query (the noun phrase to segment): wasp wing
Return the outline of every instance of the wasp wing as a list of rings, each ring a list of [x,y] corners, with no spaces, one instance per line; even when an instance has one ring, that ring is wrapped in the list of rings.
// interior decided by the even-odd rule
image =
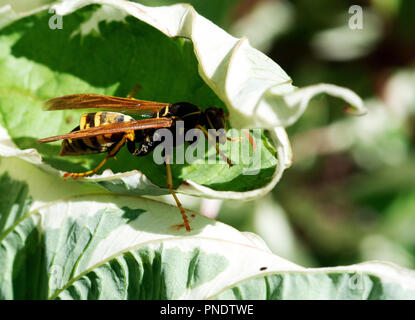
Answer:
[[[148,111],[156,112],[170,104],[143,100],[133,99],[102,95],[90,94],[73,94],[52,98],[45,102],[44,108],[47,110],[82,109],[91,109],[95,108],[100,109],[105,109],[130,112],[150,112]]]
[[[102,135],[107,134],[112,134],[135,130],[154,129],[171,127],[173,123],[173,120],[169,118],[150,118],[152,119],[137,120],[125,122],[107,124],[100,126],[89,128],[82,130],[74,131],[67,134],[50,137],[38,140],[38,142],[43,143],[51,142],[64,139],[78,139]]]

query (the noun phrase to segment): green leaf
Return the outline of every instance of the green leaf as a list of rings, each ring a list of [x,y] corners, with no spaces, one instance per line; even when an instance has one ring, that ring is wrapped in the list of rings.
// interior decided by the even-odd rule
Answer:
[[[72,182],[64,182],[23,160],[10,157],[0,159],[0,194],[8,194],[10,199],[0,212],[0,221],[9,221],[8,226],[0,230],[0,299],[242,299],[310,299],[314,298],[339,299],[391,299],[415,297],[415,273],[392,265],[376,262],[344,267],[315,269],[306,269],[285,260],[271,253],[262,240],[253,234],[241,233],[230,227],[187,210],[193,230],[189,233],[184,230],[178,208],[142,197],[98,193],[94,190],[78,190],[79,184]],[[54,194],[55,200],[44,202],[50,194]]]
[[[20,218],[27,212],[32,202],[30,197],[28,197],[28,189],[26,185],[22,183],[16,181],[12,181],[8,175],[4,175],[0,177],[0,185],[6,187],[5,192],[0,193],[0,213],[8,213],[8,215],[2,214],[0,218],[0,231],[3,232],[7,230]]]

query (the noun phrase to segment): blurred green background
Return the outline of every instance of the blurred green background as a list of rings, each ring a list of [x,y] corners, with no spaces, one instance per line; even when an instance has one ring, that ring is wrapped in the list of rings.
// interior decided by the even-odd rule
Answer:
[[[278,63],[292,77],[295,86],[304,86],[322,82],[332,83],[350,88],[363,98],[370,112],[364,117],[353,117],[345,114],[343,102],[327,96],[316,97],[299,121],[287,129],[293,147],[294,163],[271,193],[260,199],[250,202],[203,200],[182,196],[185,205],[244,231],[255,232],[263,238],[274,253],[301,265],[311,267],[344,265],[370,260],[387,260],[409,268],[415,268],[415,20],[415,1],[409,0],[334,1],[330,0],[196,0],[190,2],[198,12],[237,37],[247,36],[253,46],[264,52]],[[363,8],[363,30],[349,28],[349,19],[354,15],[348,11],[353,4]],[[16,11],[30,10],[50,1],[38,1],[16,0],[12,2],[0,0],[0,5],[10,3]],[[164,1],[136,1],[153,6],[187,1]]]

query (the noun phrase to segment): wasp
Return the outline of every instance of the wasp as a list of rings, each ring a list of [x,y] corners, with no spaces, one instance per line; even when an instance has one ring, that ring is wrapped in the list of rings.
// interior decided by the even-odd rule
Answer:
[[[231,167],[231,161],[219,150],[217,142],[224,143],[224,139],[220,140],[218,136],[212,137],[205,128],[218,130],[227,128],[226,115],[222,109],[217,107],[210,107],[203,111],[196,105],[186,102],[180,102],[171,104],[135,99],[131,93],[125,98],[93,94],[75,94],[62,96],[50,99],[45,104],[45,110],[86,109],[101,109],[102,111],[80,115],[80,124],[69,133],[41,139],[37,142],[45,143],[62,140],[60,156],[75,155],[84,155],[102,153],[107,153],[106,157],[92,170],[80,173],[65,173],[63,177],[79,178],[95,173],[105,164],[108,159],[114,158],[121,148],[126,144],[130,153],[135,156],[144,156],[150,153],[162,141],[156,141],[153,137],[156,130],[162,128],[169,129],[175,137],[175,127],[177,121],[183,121],[184,133],[191,129],[197,128],[201,130],[209,141],[215,145],[217,151]],[[165,160],[167,186],[175,201],[180,211],[187,231],[191,230],[187,216],[180,202],[173,189],[171,168],[169,162]],[[133,113],[142,112],[151,114],[148,119],[136,120],[124,113]],[[234,141],[238,139],[225,138]]]

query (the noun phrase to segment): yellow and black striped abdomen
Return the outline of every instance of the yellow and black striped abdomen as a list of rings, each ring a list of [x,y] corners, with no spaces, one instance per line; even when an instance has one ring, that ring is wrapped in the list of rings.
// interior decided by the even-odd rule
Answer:
[[[108,152],[115,144],[121,140],[123,133],[118,133],[114,134],[108,134],[100,136],[81,138],[83,139],[67,139],[63,141],[60,155],[80,155],[100,153]],[[130,116],[115,112],[97,112],[95,113],[87,113],[82,115],[80,119],[80,125],[73,130],[72,131],[82,130],[107,124],[130,121],[135,120]]]

